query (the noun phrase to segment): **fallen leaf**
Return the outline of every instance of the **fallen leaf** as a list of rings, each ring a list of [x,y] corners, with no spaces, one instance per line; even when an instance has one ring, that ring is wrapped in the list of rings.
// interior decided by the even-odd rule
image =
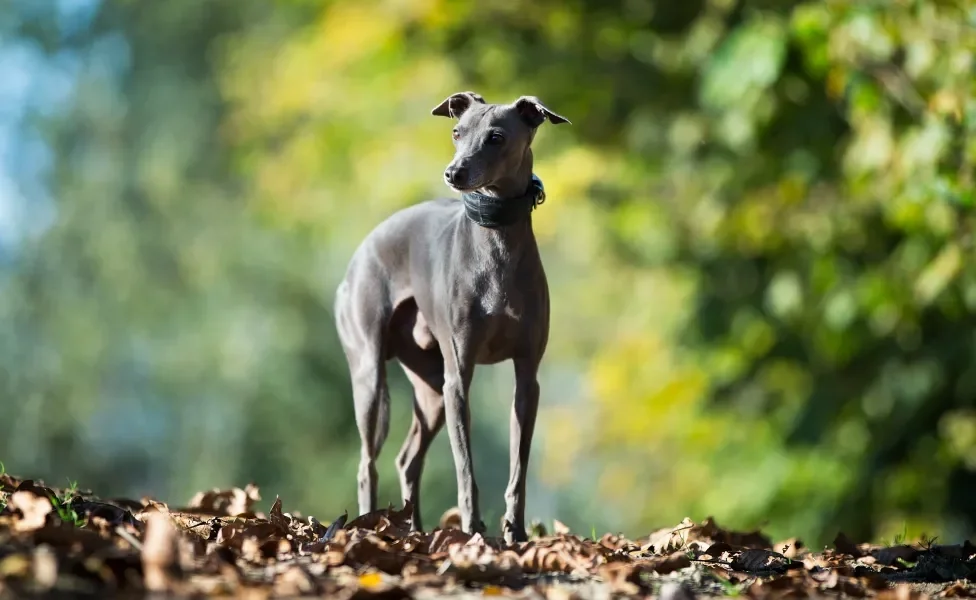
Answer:
[[[392,506],[386,509],[377,510],[360,516],[345,525],[345,530],[358,528],[372,530],[376,530],[381,524],[386,523],[390,526],[395,526],[410,531],[412,522],[412,504],[408,500],[400,510],[393,510]]]
[[[773,545],[773,549],[777,550],[782,554],[788,558],[793,559],[799,558],[800,555],[804,553],[806,549],[802,541],[796,538],[791,538],[787,540]]]
[[[820,589],[834,591],[847,596],[862,597],[866,596],[866,591],[859,581],[851,577],[842,575],[836,570],[830,572],[820,586]]]
[[[52,512],[53,508],[49,497],[38,495],[32,490],[20,490],[11,494],[8,500],[8,508],[20,514],[14,522],[14,530],[20,532],[30,532],[44,527],[47,517]]]
[[[698,557],[701,560],[714,560],[726,562],[730,562],[733,554],[736,550],[729,544],[722,542],[711,544],[704,552],[704,554]]]
[[[248,484],[244,489],[235,487],[227,490],[215,488],[205,492],[199,492],[190,499],[187,512],[201,512],[215,515],[232,516],[250,515],[254,504],[261,499],[258,488],[252,484]]]
[[[870,555],[876,559],[880,564],[892,566],[903,566],[902,561],[909,562],[916,562],[919,553],[917,549],[907,545],[900,545],[896,546],[882,548],[872,551]]]
[[[428,548],[428,553],[432,554],[449,551],[450,547],[456,544],[461,545],[465,544],[473,537],[469,534],[465,533],[459,529],[449,528],[451,529],[439,529],[434,532]]]
[[[638,545],[622,536],[610,533],[606,533],[597,541],[600,545],[612,550],[616,550],[626,552],[636,551],[640,549]]]
[[[458,507],[454,507],[444,512],[439,521],[439,529],[461,529],[462,522],[460,510]]]
[[[734,555],[730,567],[736,571],[753,572],[771,572],[782,573],[789,569],[791,560],[779,553],[767,550],[750,548]]]
[[[856,544],[849,539],[843,532],[838,533],[833,542],[834,546],[839,553],[849,555],[855,558],[863,556],[863,554]]]
[[[948,586],[937,595],[938,597],[953,598],[965,598],[974,597],[974,592],[965,583],[958,581]]]
[[[650,551],[656,554],[662,554],[666,552],[681,549],[686,543],[690,530],[694,527],[694,523],[690,519],[686,518],[678,526],[660,529],[650,534],[647,542],[640,548],[644,551]]]
[[[341,516],[334,520],[328,527],[325,532],[317,541],[318,543],[326,542],[333,539],[338,531],[344,527],[348,517],[348,512],[344,512]]]
[[[695,600],[695,594],[688,584],[683,582],[667,582],[661,586],[659,593],[659,600]]]
[[[5,578],[12,577],[18,577],[22,578],[27,576],[31,569],[32,563],[28,557],[21,554],[12,554],[0,559],[0,576]]]
[[[598,570],[598,574],[607,584],[612,594],[634,595],[639,593],[641,589],[641,580],[640,575],[641,571],[638,566],[632,563],[626,563],[618,562],[601,565]]]
[[[282,597],[286,597],[307,596],[316,594],[318,588],[313,577],[302,567],[297,565],[293,565],[289,567],[276,578],[274,583],[275,595]]]
[[[545,525],[541,521],[537,520],[533,520],[530,524],[529,531],[529,538],[535,538],[544,537],[548,534]]]
[[[33,578],[36,584],[42,589],[46,590],[55,586],[58,578],[58,561],[55,553],[49,545],[40,545],[35,550],[33,556]]]
[[[383,582],[383,576],[378,571],[370,571],[359,576],[359,585],[366,588],[374,588],[380,586]]]
[[[373,534],[369,534],[364,538],[350,542],[345,549],[344,564],[357,568],[362,567],[372,567],[388,574],[399,574],[408,559],[406,554],[394,551],[390,548],[388,544]]]
[[[675,552],[667,556],[661,557],[656,557],[640,562],[647,569],[659,574],[666,574],[689,567],[692,563],[691,559],[683,552]]]
[[[272,526],[278,529],[281,535],[287,535],[289,531],[291,523],[291,520],[283,515],[282,510],[282,506],[280,497],[276,496],[276,499],[271,508],[268,515],[268,520]]]
[[[154,513],[148,518],[142,552],[142,562],[146,588],[151,591],[163,592],[168,590],[172,587],[171,582],[177,569],[177,532],[168,516],[161,513]]]

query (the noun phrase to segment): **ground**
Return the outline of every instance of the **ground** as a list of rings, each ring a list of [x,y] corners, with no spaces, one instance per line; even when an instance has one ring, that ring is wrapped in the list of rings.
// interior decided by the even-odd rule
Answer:
[[[928,541],[884,547],[853,543],[842,534],[825,550],[813,553],[797,540],[774,543],[760,532],[728,532],[710,519],[697,523],[689,520],[633,541],[610,533],[598,539],[574,534],[555,521],[551,533],[535,525],[529,542],[508,546],[501,539],[465,534],[456,527],[456,514],[448,513],[433,532],[410,532],[410,506],[381,510],[349,521],[345,515],[327,524],[283,511],[280,497],[275,499],[266,513],[257,510],[262,499],[256,486],[198,493],[186,507],[171,507],[147,497],[140,500],[101,499],[84,490],[47,487],[39,482],[1,474],[0,489],[0,598],[38,596],[171,598],[197,596],[269,597],[408,598],[499,596],[553,600],[647,597],[688,600],[698,596],[768,598],[869,597],[899,600],[976,595],[967,578],[976,572],[976,547],[969,544],[947,546]]]

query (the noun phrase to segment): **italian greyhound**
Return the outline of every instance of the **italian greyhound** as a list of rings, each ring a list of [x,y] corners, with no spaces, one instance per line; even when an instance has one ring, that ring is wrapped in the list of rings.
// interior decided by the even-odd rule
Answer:
[[[396,357],[414,389],[413,418],[409,433],[396,459],[403,500],[412,504],[413,529],[421,530],[419,494],[424,458],[433,439],[446,421],[456,470],[461,527],[467,533],[484,532],[471,452],[469,390],[475,366],[513,360],[515,376],[514,402],[510,420],[510,472],[502,530],[507,543],[527,540],[524,521],[526,476],[540,393],[537,374],[548,340],[550,308],[547,282],[531,223],[531,211],[545,198],[541,182],[533,175],[532,141],[541,123],[569,123],[534,97],[524,96],[509,104],[488,104],[476,92],[453,93],[430,113],[458,120],[451,134],[457,151],[443,174],[446,185],[463,196],[461,202],[451,199],[431,200],[397,211],[369,233],[354,253],[336,295],[335,320],[351,374],[357,424],[362,443],[358,480],[359,514],[377,509],[377,473],[375,462],[389,431],[389,401],[385,367],[388,360]]]

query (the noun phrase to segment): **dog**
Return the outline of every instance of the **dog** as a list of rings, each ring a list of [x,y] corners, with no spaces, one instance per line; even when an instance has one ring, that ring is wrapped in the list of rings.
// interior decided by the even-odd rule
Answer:
[[[408,436],[396,459],[403,501],[412,506],[412,527],[422,531],[419,495],[424,459],[432,440],[446,422],[456,471],[461,527],[467,533],[484,532],[471,451],[469,393],[475,365],[514,361],[515,386],[510,425],[510,471],[502,529],[507,543],[527,540],[524,520],[526,476],[540,395],[537,373],[548,342],[550,307],[549,288],[532,227],[532,210],[545,199],[543,184],[533,173],[532,143],[540,125],[570,123],[533,96],[522,96],[510,104],[489,104],[475,92],[459,92],[442,101],[430,114],[458,120],[451,133],[456,153],[442,176],[448,187],[461,194],[461,201],[445,198],[416,204],[392,214],[366,236],[354,253],[335,295],[335,322],[351,375],[357,427],[362,441],[358,480],[358,504],[360,515],[377,509],[377,458],[389,432],[389,406],[385,363],[396,357],[414,389],[413,417]]]

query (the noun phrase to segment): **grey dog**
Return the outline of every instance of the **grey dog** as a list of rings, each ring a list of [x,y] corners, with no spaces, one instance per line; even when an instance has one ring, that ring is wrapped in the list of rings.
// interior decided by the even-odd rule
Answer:
[[[446,420],[456,471],[462,530],[470,533],[486,531],[481,516],[471,453],[469,391],[475,365],[513,360],[515,376],[514,402],[510,420],[510,477],[505,495],[506,507],[502,527],[507,542],[526,540],[524,517],[527,468],[540,395],[537,373],[548,342],[550,306],[548,287],[531,223],[531,212],[544,197],[542,184],[534,175],[531,145],[538,127],[547,120],[554,124],[569,123],[534,97],[524,96],[509,104],[488,104],[475,92],[454,93],[431,111],[433,115],[459,119],[452,133],[456,151],[443,176],[448,186],[462,195],[462,201],[443,199],[423,202],[395,212],[369,233],[355,252],[336,294],[335,319],[351,375],[357,424],[362,442],[358,481],[358,500],[360,515],[377,509],[377,457],[389,431],[389,403],[385,362],[396,357],[414,388],[413,422],[396,460],[403,500],[412,504],[413,528],[421,529],[419,492],[425,454]]]

